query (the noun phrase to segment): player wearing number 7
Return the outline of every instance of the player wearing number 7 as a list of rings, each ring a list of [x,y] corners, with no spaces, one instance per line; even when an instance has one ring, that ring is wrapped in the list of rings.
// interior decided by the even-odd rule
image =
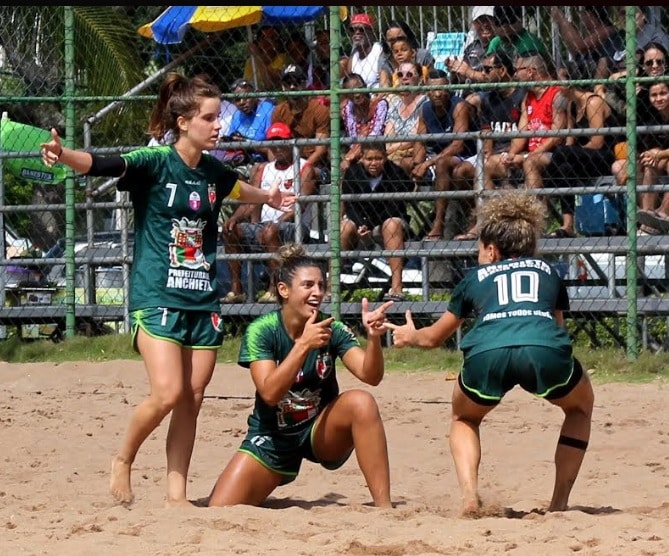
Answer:
[[[450,446],[461,491],[463,515],[474,516],[479,514],[482,505],[478,491],[478,471],[481,455],[479,428],[482,420],[516,384],[564,410],[564,418],[555,453],[555,484],[548,511],[566,511],[570,493],[579,471],[589,441],[594,396],[590,380],[573,354],[570,339],[563,325],[563,311],[570,309],[567,291],[560,277],[548,263],[535,255],[538,239],[545,221],[544,205],[525,192],[505,192],[480,206],[479,213],[478,267],[467,274],[454,290],[446,312],[435,324],[416,330],[409,310],[404,325],[384,324],[392,333],[394,346],[438,347],[457,330],[467,317],[475,315],[476,321],[460,343],[464,358],[463,366],[453,390]]]
[[[295,200],[294,193],[282,193],[276,188],[263,191],[240,180],[237,173],[206,152],[216,148],[220,126],[221,90],[202,76],[189,77],[170,72],[163,81],[149,124],[151,135],[158,143],[172,136],[173,144],[156,147],[144,147],[124,154],[105,156],[64,147],[56,130],[52,130],[51,140],[41,145],[42,160],[48,167],[59,162],[84,175],[120,178],[116,188],[130,192],[134,214],[134,246],[129,291],[130,331],[133,345],[143,358],[150,386],[148,395],[135,408],[119,450],[112,460],[110,492],[119,503],[130,503],[134,497],[131,486],[131,469],[141,445],[155,431],[166,416],[171,414],[166,440],[167,474],[166,505],[171,506],[190,505],[186,492],[189,466],[196,436],[197,419],[223,337],[221,310],[216,287],[216,267],[218,220],[224,198],[237,199],[246,203],[267,204],[279,210],[291,210]]]

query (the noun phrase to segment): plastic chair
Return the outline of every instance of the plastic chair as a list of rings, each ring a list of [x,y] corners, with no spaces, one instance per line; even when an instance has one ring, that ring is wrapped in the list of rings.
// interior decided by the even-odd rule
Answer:
[[[441,70],[448,71],[445,65],[446,59],[455,57],[460,58],[463,56],[465,43],[467,38],[467,33],[463,32],[443,32],[436,34],[434,38],[430,43],[429,50],[435,60],[434,67]]]

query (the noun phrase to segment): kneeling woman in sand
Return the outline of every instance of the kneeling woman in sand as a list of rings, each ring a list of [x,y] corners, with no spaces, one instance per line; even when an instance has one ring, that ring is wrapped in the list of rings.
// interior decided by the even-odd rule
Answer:
[[[560,277],[548,263],[534,255],[545,218],[545,209],[535,196],[522,192],[504,192],[481,206],[480,213],[478,268],[471,271],[455,288],[446,312],[435,324],[416,330],[408,310],[406,325],[387,323],[383,326],[393,331],[393,344],[397,347],[411,346],[433,348],[441,346],[471,314],[476,316],[476,321],[461,342],[465,362],[453,390],[450,445],[461,490],[463,515],[476,516],[481,508],[478,490],[478,471],[481,455],[479,428],[482,420],[502,399],[504,395],[516,385],[560,407],[565,415],[555,453],[556,476],[549,511],[567,510],[569,494],[576,479],[589,441],[594,396],[590,381],[577,360],[573,357],[570,339],[563,325],[563,311],[570,309],[567,291]]]
[[[343,465],[354,450],[374,503],[377,507],[391,507],[388,453],[384,427],[375,398],[366,391],[355,389],[340,393],[335,370],[335,360],[338,356],[350,372],[366,384],[379,385],[384,373],[384,362],[380,338],[384,333],[385,311],[393,302],[387,302],[374,311],[369,311],[366,298],[362,303],[362,319],[367,335],[366,348],[361,348],[357,338],[342,322],[324,316],[319,310],[325,291],[323,272],[316,261],[306,256],[302,246],[287,245],[279,249],[275,280],[280,309],[259,317],[250,324],[243,338],[239,358],[240,365],[249,368],[256,388],[255,407],[248,420],[249,430],[239,449],[218,478],[209,499],[209,506],[259,505],[279,486],[295,480],[304,459],[318,463],[327,469],[333,470]]]

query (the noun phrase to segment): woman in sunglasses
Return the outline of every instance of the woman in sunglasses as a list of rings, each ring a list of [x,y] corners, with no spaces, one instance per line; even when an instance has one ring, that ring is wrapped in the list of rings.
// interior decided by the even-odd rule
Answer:
[[[430,68],[428,66],[421,64],[417,61],[417,49],[412,46],[411,42],[407,39],[396,39],[391,46],[392,54],[389,60],[389,65],[381,69],[380,78],[380,87],[397,87],[401,81],[399,74],[399,65],[406,62],[411,63],[416,63],[421,69],[421,76],[423,81],[426,81]]]
[[[662,77],[666,72],[668,52],[659,42],[649,42],[643,50],[639,52],[640,60],[637,71],[638,77]],[[637,119],[637,126],[652,125],[657,125],[657,112],[651,102],[649,92],[650,88],[647,83],[636,83],[637,101],[636,111]],[[612,173],[615,177],[617,184],[624,185],[628,180],[627,155],[627,142],[624,141],[616,145],[616,160],[612,167]],[[641,153],[656,146],[654,140],[655,134],[643,134],[638,137],[637,152]],[[625,99],[624,83],[622,86],[614,85],[609,92],[605,91],[606,99],[611,94],[617,94],[619,98]],[[640,209],[654,209],[643,199],[650,199],[647,195],[641,197]],[[624,125],[624,121],[626,106],[626,101],[620,114],[621,125]],[[647,233],[653,233],[657,230],[649,225],[642,229]],[[616,77],[624,77],[627,72],[622,72]]]
[[[404,90],[388,96],[389,110],[384,134],[389,137],[396,137],[395,141],[387,144],[387,154],[389,159],[402,167],[410,176],[415,166],[414,161],[417,157],[417,151],[422,150],[424,156],[424,146],[422,142],[407,138],[417,133],[421,104],[427,100],[427,96],[418,90],[417,86],[422,84],[422,68],[414,62],[403,62],[396,73],[400,81],[400,87],[415,87],[415,90]]]

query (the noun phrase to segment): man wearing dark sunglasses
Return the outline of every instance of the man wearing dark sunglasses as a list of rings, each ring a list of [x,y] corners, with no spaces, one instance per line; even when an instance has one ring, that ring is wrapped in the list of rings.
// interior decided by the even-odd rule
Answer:
[[[351,17],[350,24],[350,31],[353,50],[350,56],[342,58],[340,62],[341,72],[343,77],[353,73],[361,75],[370,88],[375,88],[379,86],[380,70],[384,60],[383,47],[376,39],[374,28],[374,22],[370,14],[360,13]]]

